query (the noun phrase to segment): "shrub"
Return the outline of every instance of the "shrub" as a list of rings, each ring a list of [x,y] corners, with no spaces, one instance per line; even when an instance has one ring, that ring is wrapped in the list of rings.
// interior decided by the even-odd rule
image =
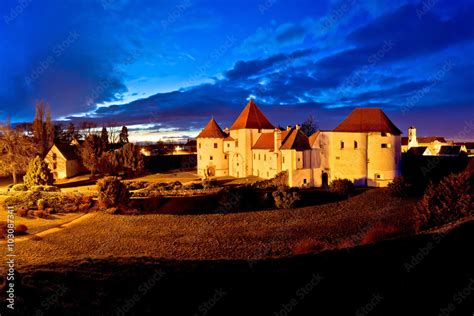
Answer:
[[[296,255],[306,254],[311,253],[320,252],[331,248],[330,247],[326,242],[309,238],[306,239],[303,239],[298,241],[293,245],[291,249],[293,254]]]
[[[28,215],[28,209],[24,208],[18,208],[16,212],[18,216],[23,217],[27,217]]]
[[[186,185],[184,188],[184,189],[189,190],[200,190],[204,189],[204,187],[202,183],[193,183]]]
[[[284,187],[288,185],[288,175],[287,171],[283,171],[279,173],[278,173],[274,178],[266,180],[259,181],[254,183],[253,186],[258,189],[276,189],[280,187]]]
[[[183,188],[183,184],[181,182],[177,181],[169,183],[166,187],[166,190],[179,190]]]
[[[255,189],[249,185],[234,187],[227,187],[220,191],[218,195],[218,204],[217,211],[222,212],[228,212],[248,210],[255,209],[257,206],[257,198]]]
[[[149,187],[149,183],[145,181],[127,181],[123,183],[126,185],[127,190],[138,190],[146,188],[148,185]]]
[[[213,179],[203,179],[201,183],[204,190],[205,189],[209,189],[214,188],[218,186],[218,184],[217,180]]]
[[[18,235],[25,235],[27,234],[27,230],[28,230],[27,226],[23,224],[20,224],[15,227],[15,234]]]
[[[28,187],[24,184],[15,184],[17,185],[13,185],[10,190],[11,191],[15,192],[28,191]]]
[[[347,179],[336,179],[331,182],[329,187],[329,191],[342,197],[347,197],[351,195],[355,192],[355,188],[353,182]]]
[[[474,173],[466,172],[456,174],[452,174],[444,178],[437,184],[431,183],[427,188],[421,200],[417,205],[415,209],[417,231],[428,229],[443,225],[455,221],[464,217],[474,215]]]
[[[284,187],[280,187],[278,190],[273,192],[272,195],[274,199],[275,206],[278,208],[283,208],[285,209],[294,207],[301,199],[301,196],[298,189],[294,188],[290,188],[290,189]]]
[[[30,187],[30,191],[35,192],[59,192],[61,191],[58,187],[49,185],[37,185]]]
[[[45,210],[46,206],[46,201],[44,199],[41,199],[37,200],[37,206],[38,210]]]
[[[410,195],[410,193],[411,189],[412,189],[410,184],[408,184],[404,177],[398,176],[400,177],[395,177],[393,181],[389,183],[388,188],[389,192],[392,196],[399,197],[406,197]]]
[[[402,233],[399,228],[393,225],[381,223],[378,223],[373,226],[366,232],[361,240],[361,244],[369,244],[393,238],[398,236]]]
[[[159,191],[166,190],[168,185],[169,184],[163,183],[152,183],[148,187],[147,186],[145,190],[150,191]]]
[[[35,214],[33,215],[39,218],[46,218],[48,216],[45,211],[41,210],[37,210],[39,211],[36,211],[32,214]]]
[[[30,161],[27,172],[23,179],[25,184],[29,188],[38,185],[49,185],[53,184],[54,180],[53,174],[51,172],[46,162],[38,156],[31,161]]]
[[[130,195],[123,182],[116,177],[104,177],[97,182],[98,190],[98,199],[101,206],[105,208],[115,207],[119,206],[123,206],[127,204],[129,200]]]

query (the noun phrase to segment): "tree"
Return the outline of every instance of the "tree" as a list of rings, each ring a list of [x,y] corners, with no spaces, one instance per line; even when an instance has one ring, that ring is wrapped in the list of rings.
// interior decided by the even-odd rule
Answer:
[[[126,143],[121,150],[123,158],[123,167],[127,173],[137,174],[143,171],[144,167],[144,162],[142,156],[135,145],[131,143]]]
[[[302,132],[309,137],[310,136],[315,133],[318,129],[318,125],[317,125],[316,121],[312,115],[310,115],[302,124],[300,129],[301,129]]]
[[[35,142],[39,149],[40,155],[44,156],[53,144],[54,140],[54,126],[52,120],[51,112],[48,104],[43,101],[38,101],[36,104],[36,111],[34,120],[32,125],[32,129],[34,137]]]
[[[123,126],[119,136],[119,143],[123,145],[124,144],[129,143],[128,130],[129,129],[125,126]]]
[[[117,175],[121,172],[123,171],[123,159],[122,152],[119,150],[114,150],[116,151],[112,151],[104,152],[101,157],[100,162],[100,168],[99,168],[102,173],[104,173],[112,175]]]
[[[36,185],[52,185],[54,181],[54,177],[47,164],[41,157],[37,156],[31,161],[30,161],[26,175],[23,177],[25,185],[30,188]]]
[[[80,125],[80,132],[83,139],[86,139],[89,135],[97,133],[96,132],[97,124],[93,122],[87,121],[83,121]]]
[[[0,127],[0,173],[3,174],[11,175],[15,184],[17,183],[17,173],[25,172],[26,168],[28,165],[29,160],[37,154],[37,148],[32,139],[24,135],[24,133],[18,130],[12,128],[8,121],[6,124]]]
[[[65,131],[64,129],[60,137],[60,142],[62,143],[69,144],[71,143],[73,139],[79,139],[80,137],[79,131],[77,130],[75,125],[71,122]]]
[[[109,140],[109,135],[106,127],[104,125],[101,132],[101,138],[102,144],[105,150],[108,148]]]
[[[103,147],[101,139],[98,135],[94,134],[90,134],[85,140],[81,147],[81,155],[82,161],[85,167],[90,171],[93,176],[99,168],[100,164],[100,160],[103,152]]]

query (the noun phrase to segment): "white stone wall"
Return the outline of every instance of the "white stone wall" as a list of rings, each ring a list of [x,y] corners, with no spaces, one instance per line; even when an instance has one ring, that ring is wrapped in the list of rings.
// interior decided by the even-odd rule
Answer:
[[[228,175],[228,161],[229,157],[224,153],[224,142],[222,138],[198,138],[197,141],[198,154],[197,155],[197,167],[198,175],[204,178],[214,176],[219,177]]]

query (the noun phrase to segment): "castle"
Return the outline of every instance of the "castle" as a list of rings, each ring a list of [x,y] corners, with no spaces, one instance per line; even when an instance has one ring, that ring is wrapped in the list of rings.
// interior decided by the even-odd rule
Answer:
[[[198,174],[202,177],[216,177],[229,176],[239,178],[253,176],[269,179],[283,171],[288,172],[288,185],[292,187],[325,187],[334,179],[350,179],[357,186],[385,187],[400,173],[401,147],[401,132],[390,120],[381,109],[371,108],[357,108],[341,123],[333,131],[319,131],[309,137],[303,133],[298,125],[282,130],[273,126],[257,106],[251,99],[230,128],[223,131],[213,117],[197,137]]]

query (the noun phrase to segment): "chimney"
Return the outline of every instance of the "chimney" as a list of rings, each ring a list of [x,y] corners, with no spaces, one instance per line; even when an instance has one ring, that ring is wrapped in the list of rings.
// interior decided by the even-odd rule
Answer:
[[[300,129],[300,125],[298,124],[295,125],[296,130],[299,130]]]
[[[281,146],[282,139],[281,134],[281,130],[279,128],[275,128],[274,133],[274,151],[275,153],[278,152],[278,151]]]
[[[224,130],[225,133],[228,134],[230,133],[230,131],[228,127],[227,126]]]
[[[287,131],[290,131],[292,128],[292,126],[290,125],[287,126]]]

